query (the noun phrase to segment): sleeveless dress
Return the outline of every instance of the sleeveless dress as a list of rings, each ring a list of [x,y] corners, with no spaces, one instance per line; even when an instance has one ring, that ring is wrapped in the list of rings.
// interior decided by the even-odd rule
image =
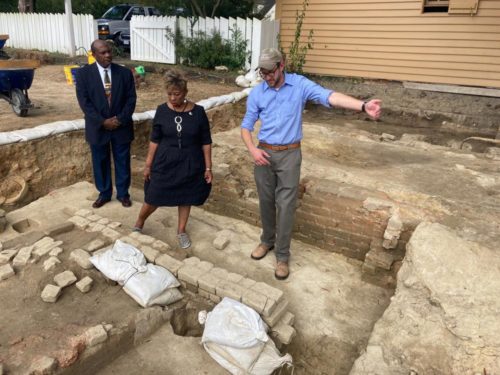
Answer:
[[[212,143],[209,122],[203,107],[196,104],[191,111],[183,112],[177,112],[169,108],[166,104],[161,104],[157,109],[153,122],[153,126],[150,141],[158,144],[151,168],[150,181],[145,182],[145,203],[156,206],[167,206],[202,205],[208,197],[211,190],[211,184],[207,184],[204,177],[206,167],[202,147]],[[175,116],[180,116],[182,128],[180,138],[177,132],[175,120]]]

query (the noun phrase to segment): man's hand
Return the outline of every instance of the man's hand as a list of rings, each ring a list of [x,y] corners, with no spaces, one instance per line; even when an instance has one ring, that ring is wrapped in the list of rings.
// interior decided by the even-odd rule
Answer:
[[[381,114],[381,100],[377,99],[374,99],[367,102],[366,101],[365,107],[365,111],[371,118],[375,119],[375,120],[379,118]]]
[[[252,156],[254,160],[254,163],[259,166],[270,165],[268,158],[271,156],[263,150],[255,147],[250,151]]]
[[[120,125],[120,122],[116,116],[114,116],[114,117],[104,120],[103,125],[106,130],[113,130],[117,129]]]
[[[150,179],[151,173],[151,168],[149,166],[145,166],[144,169],[144,173],[143,171],[144,176],[144,180],[147,181],[151,180]]]

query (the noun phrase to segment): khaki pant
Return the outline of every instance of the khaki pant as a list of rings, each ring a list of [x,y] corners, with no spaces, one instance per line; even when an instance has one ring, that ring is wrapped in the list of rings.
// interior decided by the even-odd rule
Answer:
[[[290,254],[290,247],[298,189],[300,178],[300,172],[302,157],[300,148],[281,151],[275,151],[264,149],[270,156],[269,160],[271,164],[267,166],[255,166],[254,173],[259,199],[260,212],[262,227],[261,243],[267,246],[275,246],[275,253],[278,261],[288,262]]]

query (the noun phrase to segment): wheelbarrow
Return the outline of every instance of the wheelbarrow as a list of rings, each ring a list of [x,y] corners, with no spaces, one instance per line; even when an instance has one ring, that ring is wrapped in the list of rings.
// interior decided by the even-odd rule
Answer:
[[[0,60],[0,98],[5,99],[11,106],[15,114],[21,117],[27,116],[29,109],[33,107],[28,95],[28,90],[31,86],[34,76],[34,70],[40,66],[40,62],[37,60]]]
[[[6,42],[9,38],[9,35],[0,35],[0,59],[8,59],[9,57],[3,50],[3,48]]]

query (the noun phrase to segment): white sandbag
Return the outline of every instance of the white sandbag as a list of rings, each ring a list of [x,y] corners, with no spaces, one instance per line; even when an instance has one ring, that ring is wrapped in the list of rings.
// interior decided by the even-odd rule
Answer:
[[[211,342],[229,346],[235,348],[249,348],[269,340],[266,332],[267,327],[257,312],[249,307],[235,300],[226,297],[208,314],[201,342],[206,343]]]
[[[235,79],[235,83],[239,86],[241,87],[245,87],[245,88],[250,86],[250,81],[248,81],[242,74]]]
[[[265,343],[261,343],[249,348],[235,348],[214,343],[205,343],[204,347],[213,359],[233,375],[271,375],[276,369],[285,365],[292,366],[292,358],[289,353],[281,357],[272,340],[269,340]]]
[[[247,81],[251,82],[257,80],[258,78],[257,71],[253,69],[251,69],[246,73],[244,77]]]
[[[162,293],[157,297],[152,300],[148,305],[149,306],[157,305],[166,306],[176,302],[182,299],[183,295],[178,288],[169,288]]]
[[[159,297],[164,291],[170,288],[177,288],[180,284],[175,277],[166,268],[149,263],[145,267],[128,278],[124,285],[124,290],[143,307],[149,306],[155,298]]]
[[[94,266],[108,278],[122,285],[133,275],[138,272],[146,272],[146,260],[142,252],[141,252],[131,245],[118,240],[117,240],[112,248],[107,251],[92,256],[89,260]]]

